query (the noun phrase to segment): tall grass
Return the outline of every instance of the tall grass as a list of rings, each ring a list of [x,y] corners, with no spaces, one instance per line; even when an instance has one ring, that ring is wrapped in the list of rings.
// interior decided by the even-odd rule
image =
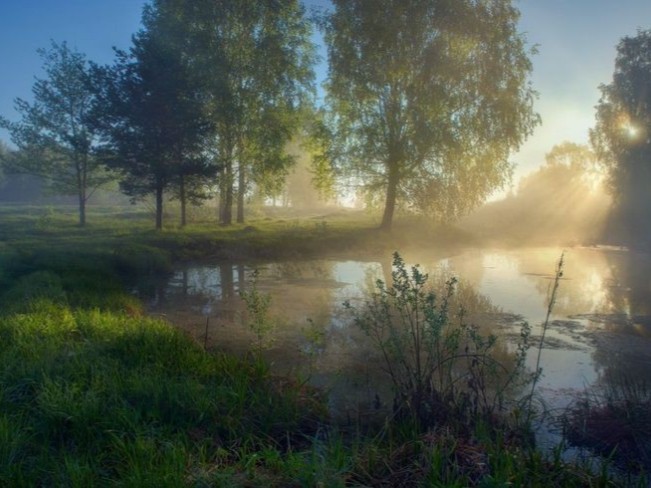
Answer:
[[[598,454],[612,458],[617,465],[631,472],[651,472],[651,385],[643,379],[636,378],[629,374],[623,373],[614,377],[608,377],[604,383],[587,391],[579,398],[574,401],[561,417],[565,438],[573,445],[587,448]]]
[[[185,484],[189,469],[207,448],[211,450],[224,449],[247,456],[262,449],[298,448],[306,444],[306,436],[314,433],[325,417],[325,411],[317,397],[292,387],[291,383],[274,381],[264,364],[250,362],[223,355],[209,355],[174,328],[157,321],[98,311],[73,311],[59,304],[43,302],[28,314],[17,314],[0,318],[0,430],[0,483],[6,486],[67,484],[76,479],[98,483],[105,478],[139,486],[160,482],[168,486]]]
[[[558,290],[560,285],[560,281],[563,276],[564,253],[562,253],[557,264],[553,281],[550,285],[548,303],[545,320],[542,325],[542,334],[538,345],[534,375],[531,385],[531,389],[528,400],[527,415],[527,423],[531,422],[531,417],[533,413],[533,401],[536,385],[542,373],[540,366],[544,342],[549,326],[551,316],[556,302]]]

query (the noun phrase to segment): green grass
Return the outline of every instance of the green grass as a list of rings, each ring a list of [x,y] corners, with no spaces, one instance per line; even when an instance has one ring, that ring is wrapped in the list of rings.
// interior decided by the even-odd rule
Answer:
[[[169,325],[154,320],[98,311],[76,311],[41,299],[28,314],[5,315],[0,321],[0,484],[7,486],[24,486],[95,484],[108,480],[140,486],[153,482],[159,486],[184,486],[193,472],[200,473],[212,469],[216,454],[229,453],[223,462],[227,466],[250,460],[253,454],[266,451],[279,453],[306,446],[325,418],[325,410],[317,395],[290,383],[277,381],[270,376],[266,366],[258,361],[207,353]]]
[[[125,245],[155,248],[166,253],[173,259],[194,259],[208,256],[229,259],[260,259],[317,256],[342,252],[359,255],[383,255],[408,246],[427,245],[447,246],[472,243],[471,236],[453,228],[434,225],[425,219],[410,217],[398,218],[391,235],[378,230],[378,218],[372,214],[356,211],[338,211],[308,218],[272,218],[261,216],[249,220],[245,223],[224,227],[218,225],[215,220],[207,219],[195,222],[182,229],[175,224],[167,224],[161,232],[154,231],[151,214],[140,207],[89,207],[87,227],[79,228],[73,207],[4,206],[0,207],[0,254],[3,246],[30,252],[46,249],[50,252],[63,252],[70,249],[83,252],[111,252],[123,249]]]

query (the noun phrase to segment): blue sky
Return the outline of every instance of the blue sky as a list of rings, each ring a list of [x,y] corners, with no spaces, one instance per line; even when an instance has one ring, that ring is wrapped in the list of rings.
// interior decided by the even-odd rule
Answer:
[[[609,82],[612,76],[616,45],[621,37],[635,34],[638,28],[651,29],[651,0],[521,0],[517,3],[522,13],[520,29],[525,33],[531,45],[538,45],[539,54],[533,57],[534,71],[532,77],[534,88],[541,94],[535,106],[544,123],[513,158],[517,165],[516,177],[529,172],[544,161],[544,156],[552,146],[565,140],[587,142],[589,129],[593,124],[595,106],[599,98],[598,84]],[[138,31],[143,0],[0,0],[0,114],[14,121],[17,116],[13,109],[13,101],[16,96],[30,100],[33,79],[40,74],[41,61],[36,52],[38,48],[48,47],[51,40],[64,41],[98,63],[109,63],[113,58],[112,46],[128,48],[132,34]],[[305,0],[308,5],[326,5],[328,0]],[[9,142],[7,133],[0,130],[0,139]]]

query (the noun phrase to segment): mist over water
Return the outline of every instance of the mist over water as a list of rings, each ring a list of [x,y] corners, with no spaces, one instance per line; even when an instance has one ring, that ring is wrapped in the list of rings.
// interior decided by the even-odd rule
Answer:
[[[164,315],[202,343],[206,340],[209,347],[245,354],[256,338],[243,322],[244,307],[237,293],[249,285],[254,269],[259,270],[257,289],[272,296],[270,315],[276,325],[266,354],[278,373],[300,373],[331,392],[332,408],[349,414],[372,402],[378,393],[384,402],[390,401],[391,389],[381,387],[380,363],[342,307],[344,300],[360,301],[377,279],[390,280],[391,263],[388,259],[361,261],[325,259],[293,262],[274,262],[253,266],[237,263],[191,264],[178,269],[167,283],[159,283],[150,300],[150,312]],[[651,322],[651,260],[648,256],[615,249],[577,247],[566,250],[564,272],[542,355],[543,375],[539,389],[547,406],[552,410],[565,407],[576,394],[593,385],[631,372],[651,381]],[[553,271],[563,249],[554,247],[517,249],[466,249],[443,256],[429,249],[412,250],[403,255],[408,264],[421,264],[439,285],[452,275],[459,278],[458,300],[470,311],[467,319],[515,344],[520,322],[525,319],[532,327],[533,345],[537,345],[547,308],[549,288],[554,278]],[[534,368],[534,353],[529,353],[529,367]]]

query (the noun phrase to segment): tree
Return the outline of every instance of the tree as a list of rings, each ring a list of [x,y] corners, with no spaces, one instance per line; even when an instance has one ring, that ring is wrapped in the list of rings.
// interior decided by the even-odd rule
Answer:
[[[533,244],[568,244],[601,242],[611,202],[603,190],[603,175],[593,151],[586,145],[566,141],[555,146],[546,154],[545,163],[521,179],[516,192],[503,199],[492,202],[480,208],[463,220],[462,226],[484,236],[502,241]]]
[[[521,180],[516,197],[512,198],[501,210],[502,216],[512,215],[513,223],[512,229],[502,229],[506,235],[519,233],[525,238],[561,242],[598,242],[605,226],[610,200],[603,192],[603,178],[595,153],[586,145],[566,141],[553,147],[546,155],[544,165]]]
[[[600,86],[601,98],[596,108],[596,124],[590,135],[592,144],[600,159],[606,166],[609,178],[609,186],[614,198],[618,216],[625,233],[624,239],[629,245],[651,247],[651,193],[649,189],[651,182],[651,30],[639,30],[636,36],[623,38],[618,45],[613,79],[610,84]]]
[[[50,49],[38,51],[43,61],[46,78],[36,80],[32,90],[34,100],[31,104],[23,99],[15,99],[16,109],[22,116],[21,122],[11,122],[0,117],[0,126],[9,130],[12,141],[18,148],[10,163],[5,165],[7,172],[32,174],[42,177],[54,193],[77,196],[79,208],[79,225],[84,226],[86,222],[86,204],[96,189],[114,177],[106,172],[95,155],[97,135],[91,116],[91,108],[95,100],[95,94],[89,83],[89,64],[84,55],[69,48],[66,43],[59,44],[52,42]]]
[[[301,116],[300,126],[286,146],[285,151],[294,159],[294,165],[282,182],[282,187],[278,193],[282,193],[283,205],[290,205],[295,208],[306,209],[313,209],[324,206],[329,202],[333,202],[336,196],[335,181],[335,174],[328,158],[327,151],[330,135],[324,122],[324,109],[305,108]],[[273,194],[274,199],[279,194]]]
[[[528,82],[531,65],[523,38],[516,29],[519,13],[510,0],[460,0],[452,2],[440,0],[334,0],[334,10],[323,19],[329,60],[328,101],[333,113],[333,127],[338,140],[334,157],[360,176],[369,192],[384,192],[384,210],[381,227],[390,230],[397,203],[401,202],[415,210],[445,218],[450,218],[467,212],[508,181],[511,171],[508,154],[519,147],[539,120],[532,110],[535,93]]]
[[[143,15],[143,28],[133,39],[133,45],[129,53],[118,51],[115,66],[95,69],[96,89],[103,94],[97,108],[106,143],[104,147],[107,163],[122,173],[121,189],[135,200],[154,194],[156,209],[156,229],[162,229],[164,192],[173,186],[178,186],[177,195],[181,201],[182,215],[181,224],[185,224],[185,210],[187,198],[199,196],[198,192],[189,193],[186,189],[196,187],[198,181],[214,177],[216,169],[205,145],[214,129],[207,115],[200,82],[193,76],[190,63],[183,50],[182,32],[176,24],[161,16],[151,6],[146,6]]]
[[[243,222],[245,196],[252,182],[269,182],[270,175],[283,175],[291,161],[283,151],[285,144],[290,138],[297,121],[296,109],[312,89],[314,49],[310,39],[311,27],[304,15],[304,10],[299,0],[278,0],[266,2],[255,0],[198,0],[191,2],[180,2],[173,0],[156,0],[153,5],[155,10],[170,18],[176,18],[187,31],[186,53],[207,84],[207,98],[216,130],[215,149],[222,168],[220,175],[220,221],[225,224],[231,224],[234,198],[237,197],[237,222]]]

